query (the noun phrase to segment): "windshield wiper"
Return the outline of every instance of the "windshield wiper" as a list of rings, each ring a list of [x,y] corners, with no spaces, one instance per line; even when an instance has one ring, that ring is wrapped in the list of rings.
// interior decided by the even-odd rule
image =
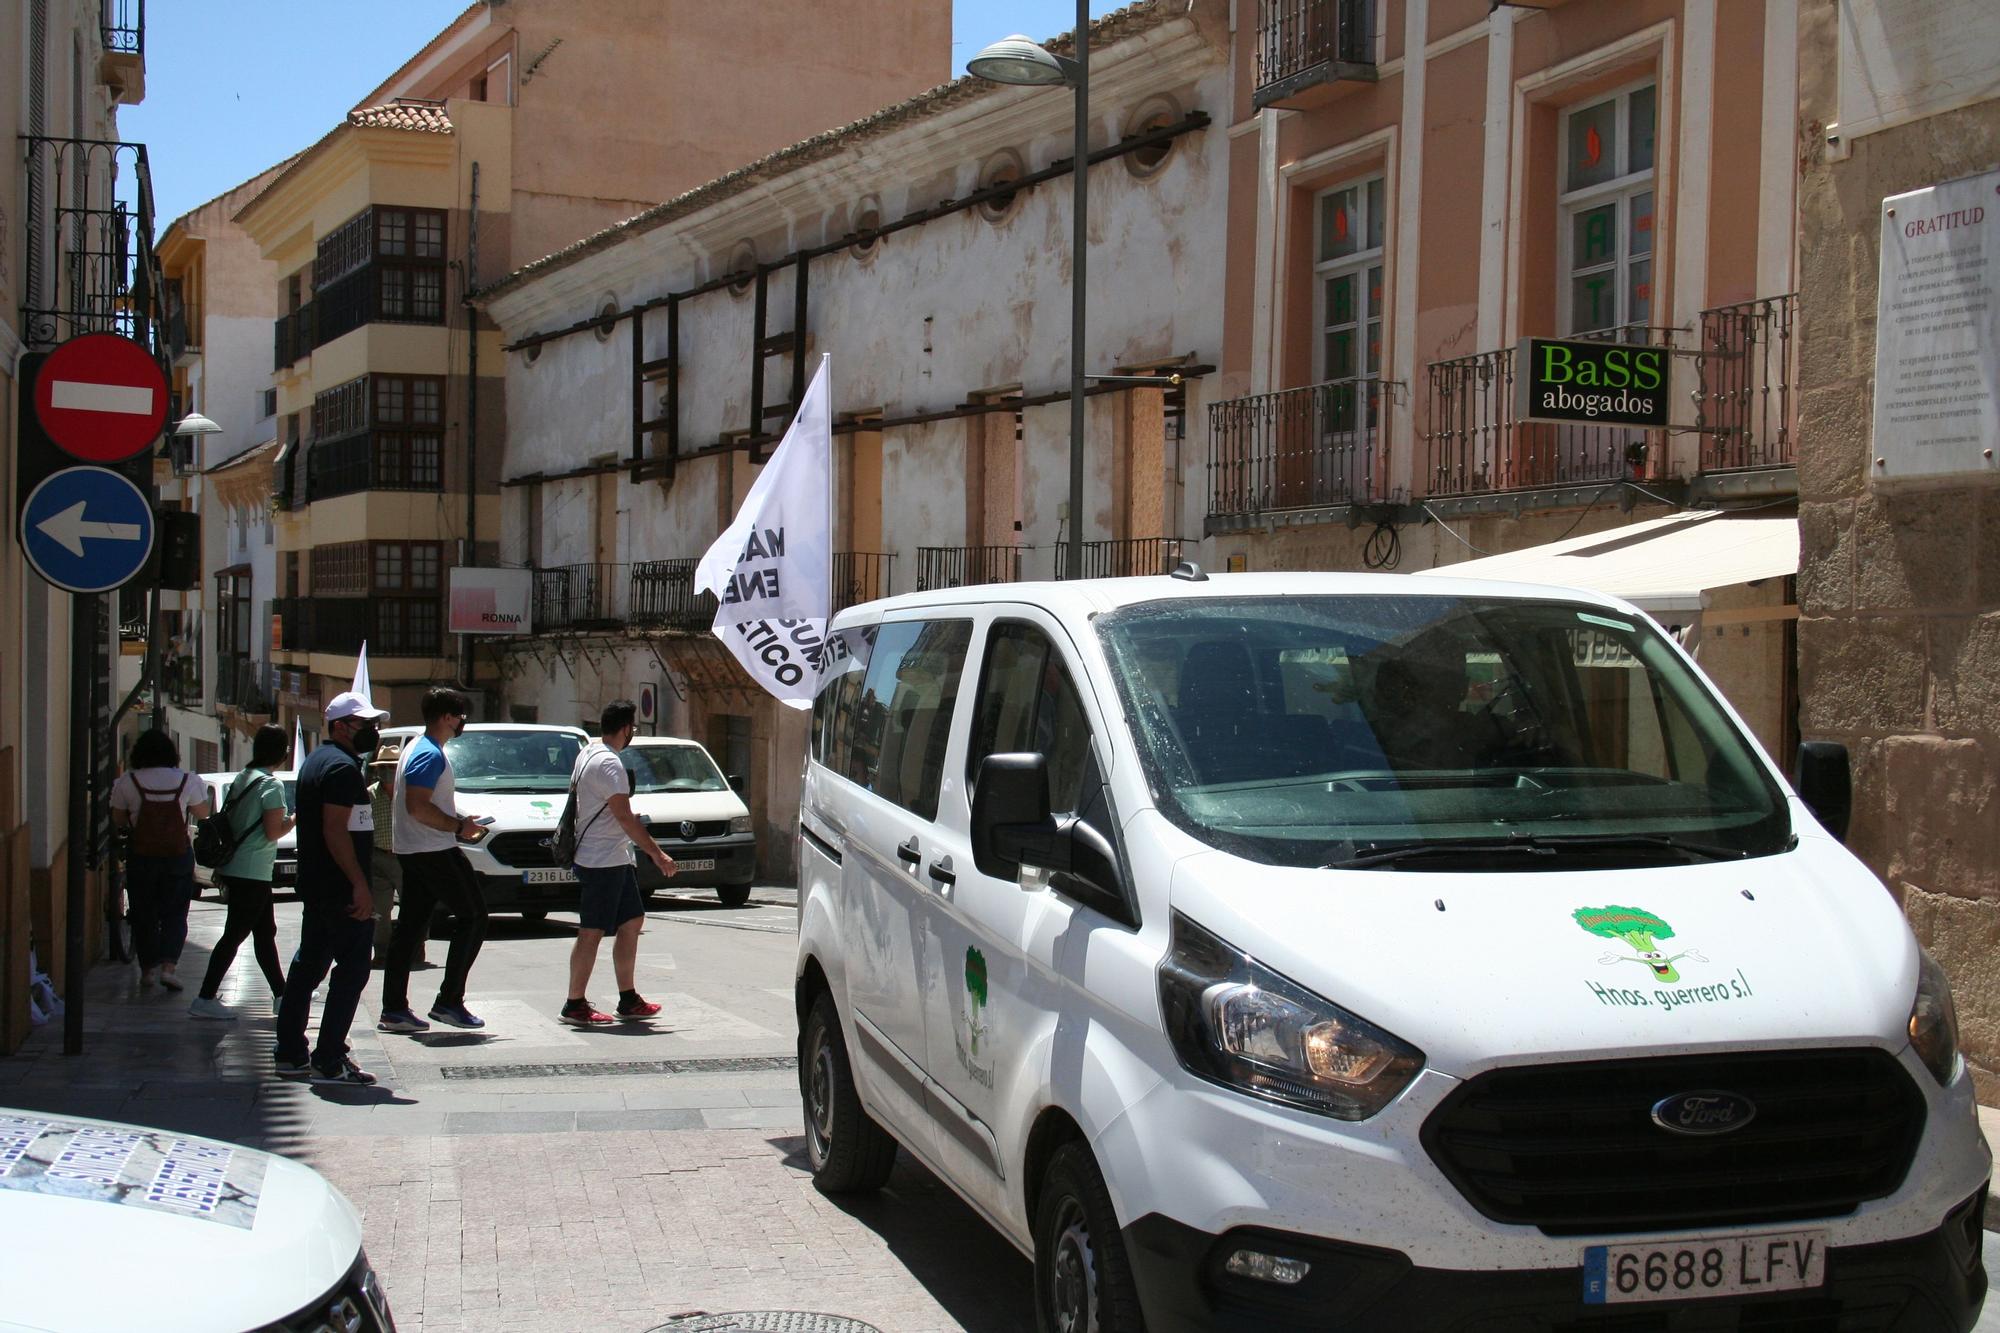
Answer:
[[[1517,834],[1504,839],[1470,839],[1388,846],[1372,845],[1347,857],[1324,864],[1320,869],[1358,869],[1432,858],[1479,856],[1493,854],[1515,854],[1553,858],[1568,850],[1661,849],[1693,859],[1708,861],[1744,859],[1749,854],[1741,849],[1687,840],[1666,834],[1631,833],[1627,834],[1560,836]]]

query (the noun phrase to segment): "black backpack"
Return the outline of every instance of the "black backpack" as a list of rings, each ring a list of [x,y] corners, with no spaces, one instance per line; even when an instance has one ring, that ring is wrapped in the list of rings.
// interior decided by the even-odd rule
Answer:
[[[254,781],[245,783],[240,774],[233,784],[229,799],[222,809],[202,819],[197,823],[193,846],[195,859],[203,868],[218,869],[232,860],[249,829],[238,830],[234,828],[230,817],[238,802],[259,784]]]

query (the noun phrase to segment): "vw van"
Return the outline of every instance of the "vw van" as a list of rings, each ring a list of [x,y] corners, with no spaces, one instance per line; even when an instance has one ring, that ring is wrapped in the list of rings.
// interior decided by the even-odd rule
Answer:
[[[874,1190],[908,1152],[1032,1260],[1035,1315],[1042,1330],[1392,1330],[1971,1329],[1986,1295],[1980,1239],[1990,1168],[1947,983],[1877,879],[1842,846],[1849,787],[1845,752],[1809,744],[1790,783],[1681,649],[1631,605],[1590,592],[1463,580],[1332,574],[1205,575],[1186,565],[1169,577],[943,590],[863,604],[834,619],[803,778],[796,1000],[807,1157],[823,1191]]]
[[[725,778],[707,749],[691,739],[637,735],[619,756],[632,774],[631,807],[653,837],[675,861],[677,870],[670,882],[643,856],[636,870],[641,893],[649,895],[672,889],[713,887],[721,904],[735,908],[748,902],[756,869],[756,841],[751,816],[738,790],[739,779]]]
[[[295,830],[289,830],[274,844],[273,887],[275,893],[295,893],[297,886],[297,847]],[[211,772],[198,775],[208,789],[210,808],[215,811],[223,810],[237,772]],[[227,891],[219,874],[197,863],[194,873],[197,884],[216,888],[218,900],[227,901]],[[287,812],[295,810],[296,774],[293,770],[272,772],[284,788]],[[190,823],[190,839],[195,830]]]

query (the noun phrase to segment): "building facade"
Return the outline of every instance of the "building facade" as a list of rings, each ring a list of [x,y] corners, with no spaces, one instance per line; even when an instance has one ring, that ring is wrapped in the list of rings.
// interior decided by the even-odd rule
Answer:
[[[499,339],[462,301],[468,289],[697,183],[719,162],[732,164],[936,80],[949,62],[949,8],[940,0],[883,0],[835,9],[793,0],[740,14],[626,1],[588,6],[520,0],[475,4],[245,206],[237,217],[278,272],[273,381],[278,434],[277,584],[273,618],[278,713],[315,731],[323,702],[348,684],[365,641],[378,703],[409,719],[425,686],[443,680],[481,689],[480,666],[443,632],[442,595],[451,566],[491,562],[501,535],[499,444],[507,430]]]
[[[1848,745],[1856,782],[1851,844],[1897,894],[1917,934],[1953,979],[1966,1053],[1985,1104],[2000,1102],[2000,827],[1994,822],[2000,763],[2000,496],[1995,486],[1995,387],[2000,375],[2000,75],[2000,11],[1978,3],[1895,4],[1880,0],[1801,0],[1797,61],[1801,71],[1800,288],[1801,710],[1808,735]]]
[[[654,728],[699,739],[747,786],[767,876],[789,875],[806,716],[763,695],[708,632],[715,602],[693,592],[694,562],[734,515],[823,353],[830,356],[835,426],[833,599],[836,607],[916,588],[1054,577],[1067,514],[1072,101],[1065,91],[1006,88],[966,78],[778,152],[507,277],[479,297],[503,331],[508,407],[500,561],[535,571],[533,634],[490,641],[510,714],[520,720],[592,724],[602,701],[652,688],[662,702]],[[1219,235],[1226,213],[1224,142],[1212,122],[1228,105],[1227,5],[1134,4],[1095,24],[1092,60],[1088,370],[1102,376],[1088,402],[1084,536],[1089,573],[1155,573],[1199,546],[1199,472],[1186,424],[1201,407],[1221,332],[1222,270],[1200,240]]]
[[[11,521],[20,503],[20,358],[83,332],[120,331],[148,338],[157,273],[150,250],[151,182],[144,146],[119,143],[116,108],[143,99],[145,64],[142,7],[126,0],[0,0],[0,138],[15,151],[0,178],[0,498]],[[71,599],[31,571],[11,534],[0,546],[0,1052],[17,1047],[27,1026],[25,965],[32,936],[40,965],[62,982],[66,872],[72,854],[95,863],[102,845],[69,846],[70,719],[72,702]],[[92,713],[107,718],[113,708],[111,611],[93,628]],[[84,758],[97,774],[100,800],[112,757],[107,730]],[[98,947],[98,894],[92,890],[86,918],[90,953]]]

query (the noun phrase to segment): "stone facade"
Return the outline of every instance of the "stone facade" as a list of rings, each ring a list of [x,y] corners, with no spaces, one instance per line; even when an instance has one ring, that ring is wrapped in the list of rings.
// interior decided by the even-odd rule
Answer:
[[[1966,486],[1894,493],[1870,487],[1880,216],[1885,197],[2000,168],[2000,100],[1987,100],[1905,120],[1849,141],[1840,134],[1840,28],[1846,3],[1806,0],[1800,5],[1800,485],[1802,535],[1799,644],[1801,728],[1805,737],[1846,742],[1854,760],[1855,806],[1850,844],[1899,897],[1917,934],[1953,979],[1965,1045],[1984,1103],[2000,1102],[2000,829],[1995,824],[1995,787],[2000,784],[2000,491]],[[1921,77],[1920,60],[1897,60]]]

